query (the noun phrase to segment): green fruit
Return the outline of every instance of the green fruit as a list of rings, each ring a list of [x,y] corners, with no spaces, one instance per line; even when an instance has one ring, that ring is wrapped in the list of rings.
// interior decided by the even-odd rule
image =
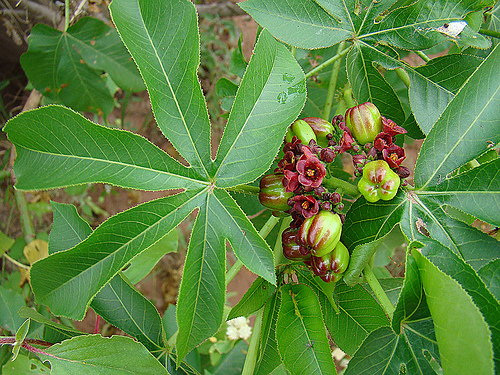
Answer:
[[[381,199],[384,200],[391,200],[397,193],[400,183],[400,177],[393,171],[391,169],[387,162],[380,160],[376,160],[366,164],[363,169],[363,175],[358,184],[358,189],[368,202],[374,203]]]
[[[296,120],[290,127],[287,132],[286,137],[286,142],[292,142],[294,134],[300,140],[303,145],[308,145],[311,140],[317,141],[316,136],[313,130],[306,121],[302,120]]]

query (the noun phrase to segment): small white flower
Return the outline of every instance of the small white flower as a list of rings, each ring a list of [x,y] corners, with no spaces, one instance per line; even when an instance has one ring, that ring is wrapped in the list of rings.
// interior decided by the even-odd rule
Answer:
[[[239,337],[239,333],[237,328],[233,326],[229,326],[226,331],[226,334],[230,340],[237,340]]]
[[[251,327],[247,325],[245,326],[240,328],[239,331],[239,337],[243,339],[247,340],[250,338],[252,331]]]
[[[341,361],[345,356],[346,355],[340,348],[336,348],[332,353],[332,355],[337,361]]]

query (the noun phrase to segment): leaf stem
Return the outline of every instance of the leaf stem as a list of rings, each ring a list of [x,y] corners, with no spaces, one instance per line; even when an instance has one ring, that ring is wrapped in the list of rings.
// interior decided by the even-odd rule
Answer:
[[[395,71],[397,75],[407,88],[409,88],[411,83],[410,78],[407,72],[402,68],[396,68]]]
[[[420,51],[415,51],[416,54],[423,59],[426,63],[430,61],[431,60],[424,52]]]
[[[363,272],[366,280],[370,286],[376,297],[380,303],[387,316],[391,319],[394,312],[395,308],[389,299],[387,295],[383,289],[369,264],[367,264],[364,269]]]
[[[351,196],[356,197],[360,195],[360,194],[356,186],[346,181],[339,178],[333,177],[329,177],[331,178],[324,179],[323,182],[324,186],[328,188],[329,189],[334,189],[338,188],[342,189],[343,192]]]
[[[340,65],[342,60],[340,58],[335,61],[330,79],[325,105],[322,116],[324,120],[329,120],[333,103],[335,91],[337,83],[338,74],[340,69]],[[341,54],[345,47],[345,41],[341,41],[338,46],[337,55]]]
[[[488,29],[479,28],[479,33],[485,35],[497,38],[500,38],[500,32]]]
[[[4,252],[3,256],[12,263],[20,268],[27,270],[30,270],[30,267],[21,263],[10,257],[10,256],[5,253]]]
[[[15,192],[15,198],[20,215],[20,220],[22,225],[24,237],[26,244],[28,244],[35,239],[35,234],[30,217],[24,192],[22,192],[16,189]]]
[[[270,217],[258,233],[264,238],[266,238],[280,219],[272,215]],[[226,274],[226,287],[241,269],[243,267],[243,263],[238,259],[231,267]]]
[[[252,334],[249,345],[248,351],[245,359],[244,366],[242,371],[242,375],[250,375],[254,374],[255,365],[257,360],[259,343],[260,339],[260,334],[262,326],[264,308],[263,307],[257,312]]]
[[[247,194],[252,194],[256,195],[259,194],[260,190],[261,189],[257,186],[243,185],[237,185],[237,186],[226,188],[226,190],[236,192]]]
[[[310,71],[304,77],[308,78],[315,75],[322,70],[336,61],[340,59],[344,56],[349,52],[350,48],[345,48],[342,52],[337,54],[323,63],[317,66]]]
[[[64,32],[66,32],[69,27],[69,0],[65,0],[65,19]]]

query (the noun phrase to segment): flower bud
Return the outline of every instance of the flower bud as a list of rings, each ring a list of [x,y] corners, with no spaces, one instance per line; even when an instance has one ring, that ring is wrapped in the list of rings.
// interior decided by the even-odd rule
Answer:
[[[321,160],[327,163],[330,163],[334,161],[335,157],[335,153],[332,149],[328,148],[323,148],[320,153],[320,156]]]
[[[284,211],[290,209],[289,205],[287,203],[288,199],[294,195],[293,192],[286,192],[285,188],[282,183],[284,176],[283,174],[271,174],[265,176],[261,178],[260,183],[259,201],[260,201],[262,205],[275,211]]]
[[[316,141],[316,136],[313,130],[308,123],[303,120],[296,120],[290,127],[287,132],[286,137],[286,142],[291,142],[294,135],[301,141],[303,145],[308,145],[311,140]]]
[[[333,124],[321,118],[313,117],[307,117],[302,119],[303,121],[307,122],[314,132],[317,140],[317,144],[322,147],[327,147],[328,143],[328,134],[332,134],[334,131]]]
[[[341,219],[338,215],[330,211],[322,210],[314,216],[310,218],[305,219],[300,228],[297,242],[311,249],[311,253],[315,256],[321,256],[328,253],[334,249],[340,239],[342,227]]]
[[[382,122],[381,115],[377,107],[372,103],[368,102],[349,109],[346,112],[345,120],[347,126],[356,140],[363,145],[369,142],[373,142],[378,133],[382,132]]]

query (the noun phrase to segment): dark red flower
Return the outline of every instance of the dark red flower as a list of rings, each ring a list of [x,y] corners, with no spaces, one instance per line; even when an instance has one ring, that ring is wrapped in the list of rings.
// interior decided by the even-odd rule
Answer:
[[[299,175],[297,172],[293,172],[287,169],[283,171],[284,175],[284,178],[282,179],[282,183],[285,188],[286,193],[287,192],[292,192],[299,187],[299,183],[298,179]]]
[[[356,168],[363,167],[367,160],[367,156],[365,152],[363,151],[362,153],[353,155],[352,158],[354,167]]]
[[[289,199],[294,202],[293,209],[304,216],[304,218],[308,218],[314,216],[319,210],[319,204],[317,200],[313,196],[309,195],[298,195]]]
[[[354,139],[350,133],[351,132],[345,131],[344,131],[341,139],[339,144],[341,149],[340,150],[341,153],[343,153],[353,147]]]
[[[395,144],[391,144],[390,146],[382,151],[382,153],[384,160],[388,163],[391,168],[398,168],[401,164],[402,162],[405,158],[405,154],[404,149],[403,149]]]
[[[393,120],[382,117],[383,131],[385,133],[389,134],[390,136],[394,136],[398,134],[403,134],[408,132],[402,127],[397,125]]]
[[[376,137],[374,141],[374,147],[379,151],[381,151],[387,148],[393,143],[392,136],[387,133],[383,132],[380,132]]]
[[[296,165],[296,168],[299,174],[298,178],[298,182],[303,185],[307,187],[316,187],[320,186],[326,174],[326,168],[321,162],[312,152],[309,148],[304,146],[303,149],[304,154],[300,158]]]

